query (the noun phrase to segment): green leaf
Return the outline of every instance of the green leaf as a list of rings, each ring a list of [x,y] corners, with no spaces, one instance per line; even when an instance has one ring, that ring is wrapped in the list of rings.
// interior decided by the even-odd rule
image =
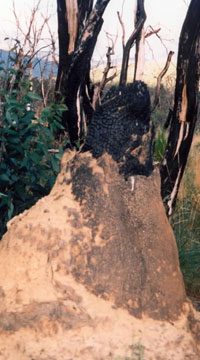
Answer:
[[[12,178],[12,183],[17,182],[19,179],[20,178],[15,175],[12,175],[11,180]]]
[[[34,123],[30,123],[23,131],[23,135],[30,130],[34,132],[35,129],[36,131],[36,124]],[[27,139],[30,139],[30,135],[26,140],[27,142]],[[32,142],[32,138],[31,136],[31,140]],[[28,141],[29,143],[29,140]]]
[[[33,92],[28,92],[27,95],[28,98],[32,100],[42,100],[42,98],[38,95]]]
[[[13,122],[18,123],[18,115],[16,113],[12,113],[12,118]]]
[[[51,109],[48,107],[47,107],[43,109],[41,113],[41,115],[49,116],[51,113]]]
[[[29,164],[29,159],[26,157],[21,163],[20,168],[24,168],[29,169],[30,165]]]
[[[76,140],[77,141],[74,141],[75,144],[78,150],[80,147],[80,142]]]
[[[35,117],[35,112],[33,111],[28,111],[26,114],[21,120],[26,123],[30,122],[31,119],[32,121]]]
[[[11,135],[10,137],[10,134],[7,138],[7,141],[12,143],[16,144],[21,142],[19,137],[16,137]]]
[[[57,128],[64,129],[63,125],[60,123],[56,121],[54,121],[54,125],[55,124]]]
[[[62,147],[59,151],[59,153],[55,154],[55,158],[59,160],[60,161],[62,159],[63,153],[64,152]]]
[[[10,160],[14,166],[18,166],[19,164],[19,162],[14,158],[10,158]]]
[[[10,203],[8,213],[8,219],[10,220],[12,216],[14,210],[14,206],[13,203]]]
[[[30,153],[30,155],[29,155],[31,159],[35,164],[40,163],[41,159],[41,155],[40,157],[37,153],[33,152],[34,153]]]
[[[5,96],[6,104],[8,104],[9,105],[12,98],[10,94],[6,94]]]
[[[8,182],[9,180],[10,182],[10,179],[8,175],[6,174],[1,174],[0,176],[0,180]]]
[[[12,125],[12,120],[11,115],[9,111],[6,111],[6,118],[9,124]]]
[[[15,155],[17,152],[22,155],[24,154],[24,151],[22,146],[17,145],[14,143],[12,144],[11,142],[9,145],[10,149],[14,150]]]
[[[22,200],[23,202],[25,199],[25,193],[24,186],[20,184],[17,184],[15,188],[16,191],[19,196]]]
[[[53,157],[52,156],[51,161],[52,167],[54,171],[54,172],[58,173],[60,169],[60,166],[58,161]]]
[[[16,75],[17,75],[17,71],[15,69],[11,68],[8,69],[9,73]],[[11,58],[11,60],[15,61],[17,59]]]
[[[62,104],[58,105],[58,110],[60,111],[64,111],[68,110],[68,108],[65,104]]]
[[[0,197],[3,198],[8,198],[8,195],[5,194],[0,192]]]
[[[8,134],[16,136],[18,135],[18,132],[15,130],[13,130],[9,128],[5,128],[5,134]]]
[[[20,101],[18,101],[14,98],[12,97],[11,96],[10,101],[9,103],[13,106],[11,106],[11,109],[15,108],[17,106],[22,105],[18,102]]]

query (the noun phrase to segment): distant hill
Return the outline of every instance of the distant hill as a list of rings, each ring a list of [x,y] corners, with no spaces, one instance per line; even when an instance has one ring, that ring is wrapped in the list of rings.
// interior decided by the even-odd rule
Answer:
[[[34,58],[34,63],[33,76],[41,80],[41,73],[40,68],[44,69],[44,77],[48,78],[52,73],[55,78],[57,75],[57,66],[55,62],[50,61],[46,62],[45,55],[41,59],[37,57]],[[144,71],[144,76],[143,80],[150,86],[156,87],[157,78],[159,74],[163,68],[165,64],[165,59],[159,63],[150,61],[145,62]],[[102,74],[106,65],[106,61],[98,60],[93,58],[91,62],[91,80],[94,82],[98,82],[102,79]],[[174,86],[176,68],[176,64],[172,62],[169,69],[162,82],[165,85],[170,86]],[[112,84],[118,84],[119,80],[119,76],[121,68],[121,58],[112,58],[112,64],[114,67],[114,69],[110,71],[109,76],[116,71],[118,75],[113,80]],[[0,66],[5,66],[9,60],[9,55],[14,58],[16,53],[0,49],[0,63],[3,62]],[[135,60],[132,56],[129,60],[129,64],[128,81],[132,81],[134,72],[134,60]],[[10,67],[11,65],[11,59],[10,61]]]
[[[44,69],[44,78],[48,78],[52,73],[55,78],[57,75],[57,66],[55,62],[50,61],[46,61],[45,58],[39,59],[41,58],[35,57],[34,60],[33,77],[35,77],[39,79],[41,78],[41,70],[39,69]],[[12,58],[14,59],[16,55],[14,52],[10,52],[5,50],[0,49],[0,57],[1,67],[13,66],[12,65]],[[28,56],[27,59],[28,61]]]

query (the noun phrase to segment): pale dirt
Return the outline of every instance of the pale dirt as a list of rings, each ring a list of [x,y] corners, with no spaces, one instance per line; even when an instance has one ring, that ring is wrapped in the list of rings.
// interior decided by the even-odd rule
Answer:
[[[194,310],[190,302],[186,301],[182,307],[180,316],[174,321],[164,321],[154,320],[144,315],[140,318],[136,318],[124,308],[115,306],[114,299],[105,300],[91,293],[68,272],[71,257],[68,240],[73,230],[64,210],[69,209],[75,210],[81,214],[79,205],[72,194],[70,185],[65,188],[64,193],[62,186],[57,183],[50,195],[38,201],[36,205],[11,221],[8,225],[9,230],[5,235],[0,245],[0,360],[140,360],[200,360],[200,314]],[[87,238],[91,235],[87,227],[81,229]]]

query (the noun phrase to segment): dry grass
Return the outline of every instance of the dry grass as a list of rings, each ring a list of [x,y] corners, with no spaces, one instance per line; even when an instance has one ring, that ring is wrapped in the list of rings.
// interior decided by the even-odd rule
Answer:
[[[154,87],[156,86],[157,78],[160,73],[164,67],[165,63],[161,63],[147,62],[146,64],[145,62],[143,82],[144,81],[150,87]],[[171,88],[174,86],[175,80],[175,65],[176,64],[172,63],[169,69],[162,82],[165,87]],[[105,67],[101,66],[100,67],[92,69],[91,72],[91,78],[94,83],[98,83],[101,80],[104,68]],[[116,85],[119,83],[120,71],[120,66],[117,66],[110,70],[109,75],[110,76],[114,73],[116,72],[117,74],[113,81],[109,84],[112,85]],[[133,81],[134,71],[134,64],[130,64],[129,66],[128,73],[128,82],[132,82]]]
[[[191,184],[191,181],[192,182],[198,192],[200,193],[200,134],[196,134],[193,139],[192,145],[189,156],[188,161],[185,172],[185,174],[183,177],[179,192],[179,198],[180,200],[186,196],[188,191],[188,186],[193,184]],[[188,179],[189,175],[191,177],[192,175],[192,179]],[[188,182],[190,181],[190,185]]]
[[[180,263],[184,278],[187,291],[189,295],[199,298],[200,296],[200,165],[200,134],[194,136],[194,138],[187,165],[184,176],[182,180],[175,211],[171,219],[171,223],[175,234],[178,246]]]
[[[193,142],[193,148],[192,165],[195,176],[194,183],[195,181],[195,185],[198,189],[200,193],[200,134],[198,135],[196,135]]]

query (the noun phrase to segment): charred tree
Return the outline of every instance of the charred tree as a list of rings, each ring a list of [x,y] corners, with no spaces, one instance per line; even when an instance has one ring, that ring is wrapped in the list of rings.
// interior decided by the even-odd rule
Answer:
[[[144,27],[143,25],[141,30],[140,30],[136,39],[136,43],[135,62],[134,77],[134,81],[137,80],[142,80],[143,78],[144,65],[145,57],[144,51],[145,47],[145,40]],[[140,21],[142,14],[145,22],[146,16],[144,10],[144,1],[138,1],[137,4],[137,8],[135,20],[135,27],[137,28]]]
[[[193,137],[197,116],[200,67],[200,4],[199,0],[192,0],[189,7],[182,29],[180,37],[177,67],[177,73],[174,100],[174,107],[171,116],[171,123],[168,141],[164,158],[161,168],[161,189],[162,197],[167,207],[168,216],[171,214],[175,205],[179,187],[184,171],[187,160]]]
[[[146,15],[144,7],[144,0],[137,0],[137,5],[136,16],[135,27],[132,33],[126,43],[123,47],[123,52],[122,65],[120,77],[120,85],[125,85],[127,81],[127,76],[129,59],[130,51],[134,43],[135,41],[137,46],[136,49],[136,63],[135,65],[137,69],[139,59],[138,58],[139,50],[140,46],[140,42],[142,39],[142,30],[146,19]],[[120,22],[123,26],[121,19],[120,18]],[[134,80],[136,80],[135,76],[134,74]],[[135,74],[137,70],[135,68]],[[119,13],[118,16],[119,17]]]
[[[163,69],[158,76],[157,81],[157,86],[156,86],[154,102],[153,106],[152,111],[155,110],[156,107],[160,105],[160,91],[161,83],[162,79],[167,72],[169,68],[172,57],[174,54],[173,50],[172,52],[171,50],[168,55],[166,63]]]
[[[92,94],[89,75],[91,58],[103,21],[102,17],[105,9],[110,0],[97,0],[93,9],[93,0],[83,1],[85,0],[57,0],[58,25],[59,47],[59,64],[56,85],[56,101],[64,101],[69,110],[63,113],[63,126],[69,134],[71,143],[74,144],[84,136],[84,132],[85,124],[90,121],[93,111],[91,104],[92,102]]]

